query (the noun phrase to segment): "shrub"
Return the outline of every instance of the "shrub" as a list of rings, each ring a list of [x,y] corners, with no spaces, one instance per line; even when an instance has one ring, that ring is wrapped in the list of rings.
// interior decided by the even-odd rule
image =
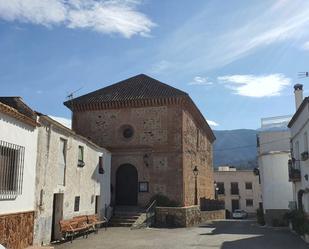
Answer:
[[[287,213],[286,212],[285,218],[292,223],[292,227],[294,231],[301,235],[308,234],[309,234],[309,224],[307,220],[306,222],[306,218],[304,212],[300,210],[294,210]]]
[[[259,208],[258,210],[257,208],[257,220],[258,224],[263,225],[265,225],[265,223],[263,209]]]
[[[161,194],[157,194],[155,195],[151,198],[150,203],[154,201],[155,199],[156,201],[157,206],[166,207],[179,207],[180,205],[179,203],[175,201],[170,199],[166,196]]]

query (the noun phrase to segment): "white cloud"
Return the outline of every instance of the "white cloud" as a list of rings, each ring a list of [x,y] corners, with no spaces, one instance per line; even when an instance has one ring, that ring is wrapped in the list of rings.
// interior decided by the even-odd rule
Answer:
[[[120,34],[127,38],[129,38],[134,35],[148,36],[155,24],[145,15],[137,10],[137,6],[141,4],[141,1],[135,0],[62,0],[0,0],[0,18],[9,21],[16,21],[41,25],[51,27],[55,25],[64,25],[69,28],[78,28],[94,30],[96,32],[109,34],[116,33]]]
[[[215,127],[220,125],[214,121],[210,120],[207,120],[207,122],[209,125]]]
[[[71,119],[66,118],[62,117],[52,116],[53,115],[48,115],[48,116],[56,121],[70,129],[71,129],[72,123]]]
[[[303,49],[309,51],[309,41],[308,41],[304,43],[302,47]]]
[[[194,80],[188,84],[191,85],[212,85],[213,83],[212,81],[211,83],[207,77],[196,76],[192,79]]]
[[[222,67],[254,53],[259,49],[275,44],[287,42],[287,46],[297,46],[304,39],[309,38],[309,1],[296,0],[292,1],[281,0],[271,3],[267,1],[259,1],[258,4],[247,4],[240,8],[232,11],[223,16],[217,16],[210,18],[219,11],[218,5],[211,3],[206,3],[204,7],[195,15],[174,32],[163,42],[157,55],[156,61],[160,61],[162,57],[170,61],[171,65],[177,62],[180,66],[166,73],[188,72],[186,73],[195,74],[203,69],[204,71],[211,70]]]
[[[226,84],[226,87],[232,89],[235,94],[243,96],[254,97],[258,98],[263,97],[277,96],[280,95],[282,90],[287,86],[291,85],[291,79],[286,77],[282,74],[272,74],[268,75],[263,75],[259,76],[253,75],[230,75],[222,76],[218,77],[218,80]]]

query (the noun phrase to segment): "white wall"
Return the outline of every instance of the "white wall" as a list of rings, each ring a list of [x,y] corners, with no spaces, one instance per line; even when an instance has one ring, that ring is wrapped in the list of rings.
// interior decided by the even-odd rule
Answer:
[[[232,206],[231,202],[235,199],[239,199],[239,204],[240,204],[239,208],[244,210],[250,213],[255,213],[258,208],[261,201],[261,190],[258,176],[254,175],[253,170],[238,170],[234,171],[214,171],[214,179],[217,183],[222,182],[224,183],[225,195],[219,195],[219,199],[223,200],[224,198],[225,204],[225,208],[231,212],[232,210]],[[231,182],[237,182],[239,190],[239,195],[231,195]],[[252,190],[248,190],[244,187],[246,182],[252,182]],[[253,206],[246,207],[246,199],[253,199]]]
[[[90,143],[84,138],[73,134],[62,128],[46,122],[41,122],[42,126],[39,129],[39,136],[38,143],[39,147],[38,154],[37,172],[36,203],[37,215],[35,223],[35,244],[48,244],[51,239],[52,220],[53,208],[53,197],[55,193],[63,193],[63,219],[69,219],[75,216],[95,213],[95,196],[100,196],[100,202],[99,213],[104,215],[105,211],[104,208],[110,206],[110,186],[111,156],[109,152]],[[67,141],[66,160],[65,185],[59,184],[60,181],[56,181],[61,174],[59,170],[59,149],[60,139],[64,139]],[[77,167],[78,159],[78,146],[84,146],[84,157],[85,167]],[[99,156],[103,156],[104,161],[103,163],[105,172],[103,175],[98,173]],[[74,200],[76,196],[80,196],[80,204],[78,213],[74,211]],[[40,194],[41,188],[44,192],[42,202],[40,207]]]
[[[290,131],[288,130],[284,130],[280,131],[265,131],[261,132],[258,134],[260,143],[259,152],[259,154],[263,154],[274,151],[286,151],[286,152],[290,151]]]
[[[36,156],[37,158],[37,129],[22,122],[14,118],[0,112],[0,140],[1,140],[21,146],[25,146],[24,164],[23,179],[22,190],[22,194],[18,196],[15,200],[0,200],[0,214],[5,214],[19,212],[30,211],[34,210],[35,182]]]
[[[272,153],[266,154],[259,156],[259,166],[261,179],[261,183],[263,204],[263,209],[289,209],[289,202],[293,200],[292,183],[288,181],[288,161],[290,157],[289,153],[285,152],[276,152]]]
[[[307,132],[308,142],[309,140],[309,107],[308,102],[298,117],[291,128],[291,133],[294,157],[300,159],[300,154],[306,150],[305,147],[304,140],[305,132]],[[300,162],[301,172],[301,182],[296,182],[294,186],[295,193],[294,194],[294,199],[297,203],[297,194],[300,189],[304,190],[308,189],[309,191],[309,179],[308,182],[305,178],[305,174],[309,176],[309,158],[308,160]],[[305,193],[303,197],[303,203],[304,209],[308,214],[309,212],[309,193]],[[295,147],[297,140],[299,143],[299,155],[296,155],[296,145]]]
[[[111,211],[109,207],[111,203],[111,177],[111,153],[110,153],[106,151],[103,155],[104,161],[104,169],[105,171],[102,177],[101,178],[101,188],[100,186],[101,192],[101,212],[100,210],[101,216],[107,216],[107,218],[110,218],[111,214]],[[105,207],[107,207],[106,213],[105,211]]]

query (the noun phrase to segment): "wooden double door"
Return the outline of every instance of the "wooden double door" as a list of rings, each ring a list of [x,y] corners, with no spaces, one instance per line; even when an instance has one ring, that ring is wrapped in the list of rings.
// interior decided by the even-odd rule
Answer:
[[[135,206],[137,205],[138,191],[138,173],[136,169],[133,165],[129,164],[123,164],[117,169],[116,174],[116,205]]]

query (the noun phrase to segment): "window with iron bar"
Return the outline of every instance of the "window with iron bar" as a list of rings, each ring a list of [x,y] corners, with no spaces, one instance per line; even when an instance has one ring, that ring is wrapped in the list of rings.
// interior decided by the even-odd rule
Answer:
[[[4,141],[0,140],[0,199],[15,199],[17,196],[22,194],[23,173],[24,167],[24,159],[25,147],[21,146]]]

